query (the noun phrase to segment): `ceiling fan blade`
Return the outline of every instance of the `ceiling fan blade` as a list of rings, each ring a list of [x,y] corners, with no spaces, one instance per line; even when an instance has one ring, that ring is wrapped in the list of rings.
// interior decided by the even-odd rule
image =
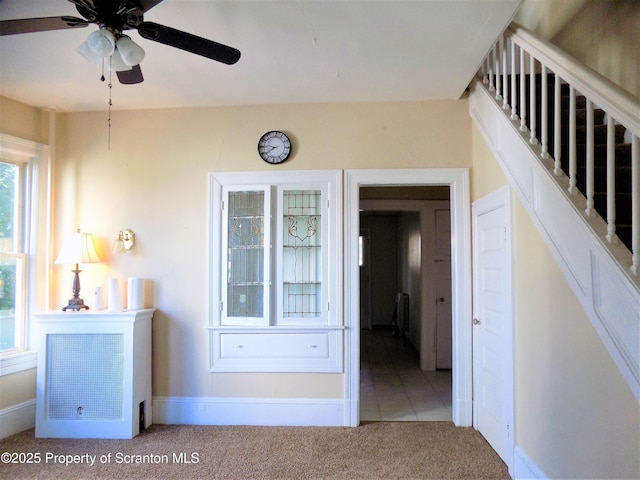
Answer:
[[[57,17],[45,17],[24,19],[6,20],[0,21],[0,36],[28,33],[63,29],[78,28],[82,28],[87,26],[88,22],[80,18],[69,16],[61,16]]]
[[[139,65],[134,65],[131,70],[117,71],[116,73],[121,84],[135,84],[142,83],[144,79]]]
[[[138,7],[142,10],[143,14],[164,0],[134,0],[133,4],[134,3],[138,5]]]
[[[234,64],[239,60],[241,53],[239,50],[201,37],[152,22],[143,22],[138,27],[138,31],[142,37],[154,41],[161,43],[218,61],[230,65]]]

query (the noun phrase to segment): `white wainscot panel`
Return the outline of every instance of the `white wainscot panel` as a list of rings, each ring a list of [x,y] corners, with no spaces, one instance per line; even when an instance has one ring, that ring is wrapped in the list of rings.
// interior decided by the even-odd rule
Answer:
[[[473,95],[469,97],[470,105],[470,111],[481,129],[486,141],[492,146],[496,147],[496,126],[495,117],[493,113],[494,106],[492,101],[487,94],[483,95]]]
[[[528,145],[520,133],[506,116],[500,116],[496,119],[497,127],[497,152],[502,158],[503,164],[509,171],[517,187],[525,202],[530,202],[532,195],[531,163],[525,160],[531,153]],[[522,161],[514,161],[514,159],[522,159]]]
[[[590,243],[591,233],[587,228],[579,215],[576,215],[573,205],[566,200],[556,186],[544,181],[534,174],[534,211],[537,219],[545,230],[550,240],[555,246],[562,257],[565,264],[581,290],[583,295],[587,295],[590,281]]]
[[[622,362],[629,372],[631,384],[637,387],[640,382],[640,300],[629,291],[625,296],[619,293],[629,289],[628,284],[617,275],[610,273],[600,262],[604,260],[594,251],[593,260],[593,303],[594,309],[605,331],[598,328],[598,332],[605,343],[613,342],[615,349],[609,349],[617,362]],[[623,375],[627,376],[625,368],[621,368]],[[615,358],[617,352],[620,358]]]

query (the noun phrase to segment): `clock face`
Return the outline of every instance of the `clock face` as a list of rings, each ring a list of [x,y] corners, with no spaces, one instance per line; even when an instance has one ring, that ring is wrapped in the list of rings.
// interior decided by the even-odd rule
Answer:
[[[258,153],[265,162],[272,164],[278,164],[284,162],[289,156],[291,152],[291,143],[287,135],[279,131],[271,131],[264,134],[260,139],[258,143]]]

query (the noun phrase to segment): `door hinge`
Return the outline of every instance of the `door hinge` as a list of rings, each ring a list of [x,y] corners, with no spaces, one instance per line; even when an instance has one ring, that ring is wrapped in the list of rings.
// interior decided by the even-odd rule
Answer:
[[[221,212],[222,211],[224,211],[224,200],[221,200],[220,205]]]
[[[506,224],[503,228],[503,240],[506,241],[507,239],[507,228]]]
[[[222,313],[223,309],[223,301],[220,301],[219,304],[219,309]]]

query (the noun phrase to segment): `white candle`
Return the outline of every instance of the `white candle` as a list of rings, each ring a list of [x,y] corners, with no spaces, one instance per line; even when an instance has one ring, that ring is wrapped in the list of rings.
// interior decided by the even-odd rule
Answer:
[[[128,278],[128,287],[127,291],[128,301],[128,310],[139,310],[144,308],[144,279],[138,277]]]
[[[123,309],[123,305],[122,296],[120,290],[119,282],[117,278],[110,278],[108,281],[108,311],[119,311]]]

